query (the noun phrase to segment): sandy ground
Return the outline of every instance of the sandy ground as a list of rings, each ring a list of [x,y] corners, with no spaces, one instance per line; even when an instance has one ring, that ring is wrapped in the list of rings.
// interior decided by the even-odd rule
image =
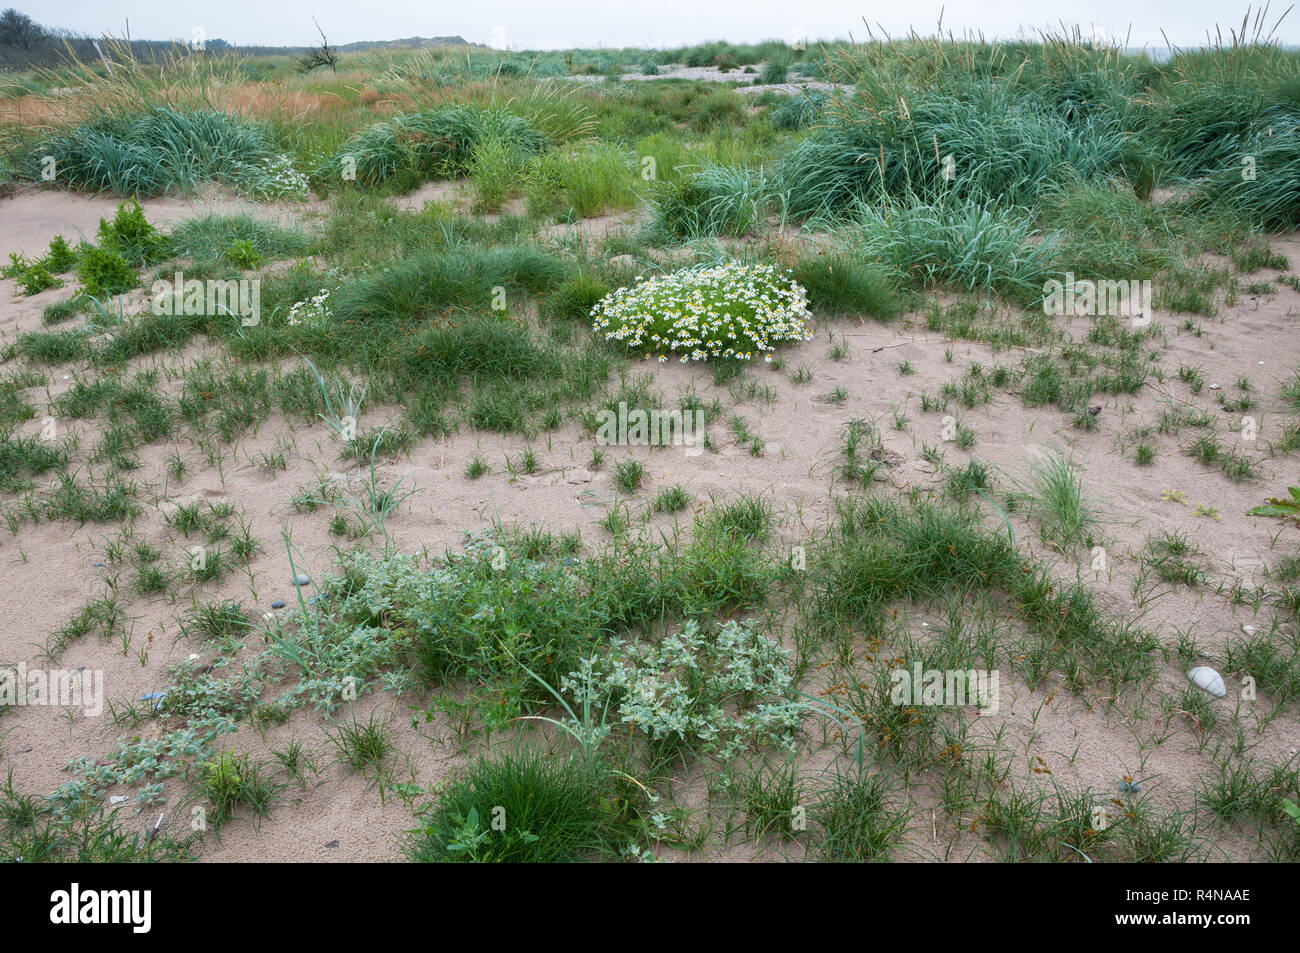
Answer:
[[[898,461],[887,473],[893,488],[938,488],[933,466],[922,459],[923,445],[943,446],[947,463],[960,466],[970,456],[993,463],[1004,479],[1023,475],[1041,448],[1070,449],[1083,464],[1086,490],[1103,511],[1110,572],[1095,581],[1111,612],[1138,615],[1131,587],[1145,536],[1161,528],[1186,532],[1205,549],[1216,581],[1229,583],[1296,549],[1296,530],[1244,514],[1298,476],[1298,454],[1261,461],[1259,480],[1237,485],[1178,451],[1184,437],[1158,436],[1155,465],[1140,469],[1115,449],[1118,436],[1159,416],[1165,391],[1216,412],[1208,385],[1249,377],[1262,404],[1260,439],[1273,438],[1284,419],[1274,395],[1300,358],[1300,293],[1279,285],[1274,295],[1243,299],[1214,319],[1201,319],[1202,336],[1175,332],[1180,320],[1158,315],[1170,332],[1160,360],[1170,373],[1162,387],[1103,402],[1096,433],[1077,431],[1059,410],[1025,408],[1018,397],[995,391],[992,404],[954,413],[978,435],[970,454],[941,441],[942,413],[921,413],[918,396],[960,376],[970,362],[1016,364],[1021,355],[927,333],[918,314],[891,325],[837,321],[832,333],[850,347],[847,359],[831,360],[827,335],[783,351],[784,371],[755,366],[752,376],[776,390],[773,402],[739,400],[702,368],[636,363],[631,372],[652,374],[667,399],[693,386],[706,401],[718,396],[727,410],[711,430],[721,451],[691,456],[679,448],[613,448],[602,470],[588,470],[594,438],[572,424],[535,442],[541,471],[511,479],[504,464],[525,449],[523,439],[468,431],[421,443],[382,471],[386,483],[404,479],[419,489],[391,523],[399,550],[458,550],[464,531],[483,531],[495,521],[581,530],[584,540],[602,541],[604,508],[618,497],[609,476],[623,455],[642,458],[649,478],[638,499],[644,505],[660,487],[680,483],[698,502],[743,493],[768,493],[781,517],[784,545],[806,541],[827,519],[844,426],[852,419],[874,419]],[[316,580],[328,573],[336,554],[327,508],[308,515],[294,512],[289,497],[320,474],[350,472],[326,426],[293,424],[277,414],[227,451],[218,472],[189,441],[141,448],[139,536],[164,545],[163,508],[192,500],[231,501],[250,522],[265,551],[251,562],[251,577],[237,571],[201,589],[203,599],[237,599],[266,611],[274,599],[294,600],[282,530],[288,530]],[[1066,786],[1113,791],[1120,776],[1142,776],[1168,806],[1187,806],[1209,763],[1189,726],[1176,720],[1164,742],[1138,750],[1160,722],[1155,699],[1187,685],[1182,665],[1171,655],[1146,708],[1148,721],[1135,729],[1123,712],[1090,705],[1064,691],[1033,692],[1005,678],[1002,712],[1008,750],[1022,763],[1040,756]],[[295,736],[317,752],[322,772],[258,826],[239,818],[203,848],[203,860],[383,861],[400,859],[398,836],[413,823],[409,807],[332,762],[320,718],[298,711],[289,724],[259,733],[247,726],[225,740],[236,749],[262,752]],[[0,662],[40,666],[40,645],[87,599],[103,590],[105,543],[119,528],[55,522],[0,531]],[[171,602],[131,597],[130,646],[85,638],[69,646],[59,664],[104,671],[109,699],[135,699],[166,684],[168,666],[202,649],[179,637],[177,622],[190,597]],[[47,793],[66,780],[69,757],[108,752],[120,734],[107,717],[62,716],[55,708],[11,709],[0,722],[0,751],[19,791]],[[0,204],[0,250],[39,254],[54,233],[92,235],[99,216],[111,214],[117,200],[32,191]],[[1253,616],[1210,590],[1170,593],[1147,604],[1141,620],[1172,648],[1180,632],[1191,632],[1213,657]],[[420,699],[379,694],[355,705],[363,721],[373,706],[387,712],[412,780],[435,784],[465,758],[444,722],[410,727]],[[243,211],[275,217],[312,215],[310,206],[287,211],[212,196],[194,202],[172,199],[144,203],[150,221],[166,223],[210,211]],[[39,328],[42,308],[71,294],[67,286],[24,299],[9,280],[0,284],[0,335]],[[1290,711],[1250,737],[1255,756],[1279,764],[1298,752],[1300,727]],[[26,392],[38,415],[22,432],[38,432],[46,401],[66,389],[81,368],[55,367],[43,387]],[[900,856],[929,859],[942,850],[926,811],[919,813]],[[767,443],[759,458],[736,446],[724,420],[739,412]],[[704,857],[737,860],[783,856],[780,846],[756,847],[741,839]],[[178,371],[208,350],[197,346],[135,363]],[[167,782],[166,825],[184,830],[183,783]],[[1195,398],[1174,373],[1181,363],[1203,366],[1208,390]],[[1162,500],[1162,492],[1173,490],[1217,507],[1222,520],[1194,516],[1192,507]],[[288,470],[271,474],[257,465],[260,453],[288,446]],[[987,855],[978,836],[956,833],[956,857],[980,859]],[[175,449],[187,460],[190,473],[179,483],[165,481],[165,458]],[[126,804],[127,826],[150,827],[159,812]],[[476,455],[493,465],[490,475],[469,481],[464,467]],[[395,408],[367,407],[362,429],[396,416]],[[1256,857],[1246,843],[1218,838],[1229,858]],[[1300,270],[1300,238],[1274,243]],[[1085,552],[1059,565],[1063,579],[1088,566]],[[891,408],[905,408],[912,422],[901,432],[891,424]],[[1016,539],[1050,556],[1022,521]],[[801,364],[811,369],[812,381],[796,385],[789,376]],[[97,426],[72,422],[87,447]],[[837,385],[848,393],[836,406],[823,399]],[[407,198],[444,197],[443,185]],[[650,525],[668,530],[675,517],[660,515]],[[905,359],[916,368],[912,377],[897,372]]]
[[[112,218],[122,199],[112,195],[92,195],[61,190],[21,187],[14,197],[3,202],[3,226],[0,230],[0,260],[7,262],[9,254],[17,252],[33,258],[43,255],[55,234],[61,234],[73,244],[80,238],[95,242],[100,218]],[[148,200],[142,204],[147,208],[149,221],[161,226],[204,215],[234,215],[247,214],[273,222],[318,215],[328,208],[327,203],[312,201],[293,206],[279,207],[238,197],[214,188],[208,188],[196,197],[176,197]]]

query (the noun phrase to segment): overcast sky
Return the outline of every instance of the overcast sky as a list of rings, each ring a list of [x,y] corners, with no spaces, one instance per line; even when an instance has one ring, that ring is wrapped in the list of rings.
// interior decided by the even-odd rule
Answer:
[[[309,45],[318,39],[310,18],[315,15],[332,43],[424,36],[459,35],[470,41],[517,49],[550,49],[572,47],[677,46],[716,38],[745,43],[768,38],[866,38],[865,20],[891,34],[934,33],[942,8],[944,32],[980,31],[987,37],[1007,38],[1067,23],[1121,37],[1131,36],[1130,45],[1164,48],[1161,29],[1176,46],[1199,45],[1215,26],[1238,28],[1247,6],[1218,0],[1184,0],[1180,3],[1113,0],[1068,3],[1057,0],[971,0],[868,3],[833,0],[475,0],[458,3],[434,3],[405,0],[204,0],[190,3],[153,0],[0,0],[0,8],[11,4],[43,24],[91,34],[123,34],[128,18],[133,39],[190,39],[199,28],[208,36],[243,45]],[[1300,45],[1300,17],[1295,10],[1284,19],[1275,36],[1286,45]],[[1276,5],[1267,17],[1270,27],[1287,5]]]

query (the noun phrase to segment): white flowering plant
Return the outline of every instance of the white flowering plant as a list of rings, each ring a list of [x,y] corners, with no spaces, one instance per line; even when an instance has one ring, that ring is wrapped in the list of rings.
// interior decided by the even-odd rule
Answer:
[[[692,744],[727,761],[751,746],[772,743],[793,749],[800,720],[807,707],[796,695],[787,650],[755,631],[751,624],[732,621],[707,627],[691,621],[657,643],[612,640],[607,652],[585,656],[578,669],[561,681],[561,690],[594,709],[616,711],[621,721],[657,740],[673,739]]]
[[[284,199],[304,200],[310,197],[310,188],[308,176],[296,168],[291,157],[281,154],[263,160],[260,166],[245,165],[243,169],[243,177],[246,189],[255,197],[275,200]]]
[[[330,289],[321,289],[317,294],[308,299],[296,302],[290,309],[287,319],[288,326],[320,327],[327,325],[334,318],[329,303]]]
[[[734,262],[710,267],[694,268],[639,281],[635,285],[619,289],[599,301],[591,311],[594,332],[635,352],[665,362],[674,357],[683,363],[713,359],[750,360],[762,353],[767,361],[779,343],[812,340],[812,330],[806,290],[785,273],[771,265]]]

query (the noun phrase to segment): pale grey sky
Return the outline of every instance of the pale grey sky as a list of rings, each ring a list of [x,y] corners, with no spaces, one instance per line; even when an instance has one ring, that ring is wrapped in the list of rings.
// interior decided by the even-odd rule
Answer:
[[[790,39],[802,33],[810,39],[866,36],[863,18],[897,36],[914,27],[919,33],[933,34],[942,8],[944,31],[982,31],[986,37],[1005,38],[1067,23],[1121,37],[1131,34],[1131,45],[1163,48],[1162,28],[1175,45],[1199,45],[1216,25],[1238,28],[1247,5],[1217,0],[1186,0],[1178,4],[1120,0],[1093,0],[1073,3],[1057,0],[959,0],[946,2],[868,3],[827,0],[483,0],[435,4],[413,0],[215,0],[186,3],[163,0],[0,0],[0,7],[12,5],[42,23],[92,34],[122,33],[128,17],[133,38],[190,40],[196,29],[241,45],[308,45],[318,40],[310,18],[315,15],[332,43],[457,34],[470,41],[519,49],[550,49],[572,47],[676,46],[713,39],[747,42],[770,38]],[[1300,45],[1300,10],[1287,15],[1275,35],[1283,44]],[[1286,3],[1272,7],[1267,18],[1270,26],[1286,8]]]

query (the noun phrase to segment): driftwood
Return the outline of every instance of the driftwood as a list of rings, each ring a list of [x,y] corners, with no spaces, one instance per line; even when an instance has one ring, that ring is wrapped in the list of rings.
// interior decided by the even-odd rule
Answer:
[[[322,44],[320,48],[310,51],[299,59],[298,66],[299,72],[308,73],[319,66],[329,66],[333,72],[337,73],[337,51],[330,46],[326,37],[314,16],[313,22],[321,36]]]

